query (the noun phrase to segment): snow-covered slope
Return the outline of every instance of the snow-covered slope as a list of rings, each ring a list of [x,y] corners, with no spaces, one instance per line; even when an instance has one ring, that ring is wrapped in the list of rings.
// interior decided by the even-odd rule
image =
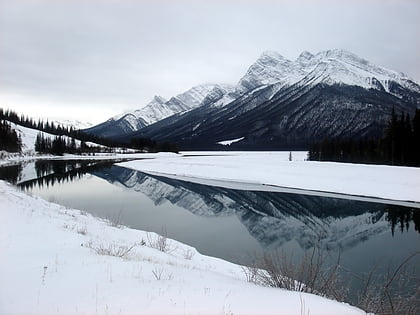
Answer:
[[[116,228],[81,211],[65,208],[25,194],[0,180],[0,218],[2,225],[0,232],[0,249],[2,256],[0,263],[0,278],[3,284],[0,288],[0,314],[207,314],[273,314],[286,315],[309,313],[315,315],[361,315],[366,313],[349,305],[310,294],[260,286],[246,282],[245,274],[240,266],[218,259],[202,255],[193,248],[172,240],[167,240],[168,252],[160,251],[151,245],[158,240],[157,234],[125,228]]]
[[[52,140],[58,136],[40,131],[36,129],[33,129],[18,125],[14,123],[10,123],[12,128],[18,133],[18,135],[22,140],[22,154],[31,154],[35,153],[35,144],[36,138],[38,134],[42,134],[44,138],[48,138]],[[85,144],[104,148],[105,146],[90,142],[88,142]],[[76,147],[80,147],[81,142],[80,140],[75,140]],[[67,136],[62,136],[66,141],[70,141],[71,138]]]

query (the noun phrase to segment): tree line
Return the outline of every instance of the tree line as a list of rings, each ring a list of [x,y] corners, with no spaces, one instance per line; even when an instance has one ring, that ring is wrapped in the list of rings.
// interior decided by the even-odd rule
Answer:
[[[35,151],[42,153],[47,153],[57,155],[61,155],[65,153],[75,154],[85,152],[81,144],[80,148],[76,147],[76,142],[74,138],[66,138],[61,136],[57,136],[53,139],[48,136],[44,136],[44,134],[40,132],[37,136],[35,142]]]
[[[324,161],[350,162],[355,163],[371,163],[408,166],[420,166],[420,109],[416,109],[415,114],[412,120],[408,114],[402,113],[398,116],[393,108],[390,120],[385,130],[383,138],[377,139],[348,139],[332,138],[323,140],[310,146],[308,156],[309,160]]]
[[[29,117],[23,115],[19,115],[15,112],[11,110],[5,110],[0,107],[0,121],[9,121],[28,128],[34,129],[55,135],[56,137],[52,140],[40,134],[38,135],[35,146],[35,150],[42,153],[60,154],[67,153],[96,152],[106,149],[87,145],[86,142],[90,142],[113,148],[130,148],[150,152],[168,151],[173,152],[178,152],[178,148],[176,144],[168,143],[159,143],[153,140],[144,138],[134,138],[128,143],[117,141],[111,139],[96,136],[71,127],[67,127],[47,121],[39,120],[37,121]],[[4,143],[8,142],[8,147],[13,148],[12,151],[5,148],[6,151],[12,152],[16,152],[20,151],[20,144],[17,142],[18,148],[11,147],[9,143],[16,143],[13,132],[5,132],[0,138]],[[76,149],[74,142],[70,142],[63,137],[65,136],[82,141],[80,147]]]

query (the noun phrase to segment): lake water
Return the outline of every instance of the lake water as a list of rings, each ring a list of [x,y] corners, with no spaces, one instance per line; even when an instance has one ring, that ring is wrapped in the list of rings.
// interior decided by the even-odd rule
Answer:
[[[240,264],[248,264],[267,251],[280,251],[290,257],[298,257],[315,246],[323,249],[333,261],[340,253],[343,277],[350,280],[350,274],[363,275],[375,269],[375,273],[385,273],[399,265],[408,256],[420,250],[420,209],[377,203],[299,194],[229,189],[192,183],[150,175],[113,165],[113,162],[81,161],[40,161],[22,165],[17,165],[0,168],[0,178],[7,179],[32,194],[68,207],[84,210],[98,217],[105,218],[136,229],[156,232],[190,245],[204,254],[222,258]],[[412,278],[411,285],[414,289],[420,285],[419,277],[420,254],[407,265]],[[348,286],[357,289],[358,285],[355,279]]]

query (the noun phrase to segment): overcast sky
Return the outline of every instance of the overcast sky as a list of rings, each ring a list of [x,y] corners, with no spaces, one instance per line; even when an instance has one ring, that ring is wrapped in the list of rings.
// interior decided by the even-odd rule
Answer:
[[[287,0],[183,0],[151,1],[113,0],[0,0],[0,106],[36,117],[46,117],[58,119],[69,118],[98,123],[124,111],[144,107],[156,94],[168,98],[201,83],[236,83],[255,59],[265,50],[274,50],[290,59],[295,59],[304,49],[313,53],[328,49],[341,48],[346,49],[372,62],[405,73],[420,82],[420,0],[315,0],[309,1]]]

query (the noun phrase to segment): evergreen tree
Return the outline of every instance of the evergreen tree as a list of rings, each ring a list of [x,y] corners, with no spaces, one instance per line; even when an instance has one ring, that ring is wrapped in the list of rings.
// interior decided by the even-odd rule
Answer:
[[[0,120],[0,150],[4,150],[10,152],[20,152],[21,150],[21,140],[16,131],[11,128],[10,124],[3,120]]]

